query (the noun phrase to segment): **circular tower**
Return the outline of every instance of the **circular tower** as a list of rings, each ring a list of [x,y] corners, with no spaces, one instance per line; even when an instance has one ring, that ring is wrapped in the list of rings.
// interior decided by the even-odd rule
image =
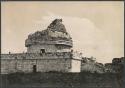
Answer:
[[[28,35],[28,39],[25,40],[25,45],[27,48],[27,53],[39,53],[43,52],[41,53],[52,52],[65,52],[71,50],[72,46],[73,46],[72,42],[72,38],[70,36],[67,32],[65,27],[62,23],[62,19],[55,19],[47,28],[46,30],[38,31],[32,34]]]

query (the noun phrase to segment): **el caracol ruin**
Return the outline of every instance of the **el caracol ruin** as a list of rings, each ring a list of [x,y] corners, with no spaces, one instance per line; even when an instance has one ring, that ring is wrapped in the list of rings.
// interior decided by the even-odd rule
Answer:
[[[82,56],[82,54],[77,52],[77,53],[72,49],[73,47],[73,41],[71,37],[68,32],[67,32],[65,27],[62,23],[62,19],[56,19],[44,30],[35,32],[35,33],[28,35],[28,37],[25,41],[25,45],[27,48],[27,52],[25,53],[17,53],[1,54],[1,74],[5,74],[19,72],[23,72],[27,73],[32,72],[49,72],[53,71],[62,72],[76,72],[87,71],[103,73],[104,71],[104,67],[103,65],[96,62],[95,61],[93,58],[87,58]]]

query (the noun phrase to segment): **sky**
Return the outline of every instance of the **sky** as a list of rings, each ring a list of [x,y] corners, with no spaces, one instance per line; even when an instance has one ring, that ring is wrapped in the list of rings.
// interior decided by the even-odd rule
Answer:
[[[102,2],[97,1],[91,2],[93,1],[86,2],[88,1],[81,1],[75,2],[71,1],[67,2],[61,1],[58,2],[54,1],[43,1],[39,2],[31,1],[27,2],[27,1],[23,2],[23,1],[18,2],[12,1],[14,2],[2,2],[1,5],[1,52],[4,53],[8,53],[9,51],[13,53],[19,53],[26,52],[25,41],[25,40],[31,32],[32,33],[37,32],[35,31],[45,30],[47,27],[51,22],[52,21],[57,18],[62,18],[63,22],[64,26],[65,24],[66,29],[72,38],[73,40],[73,49],[76,51],[82,52],[84,57],[90,57],[92,56],[96,58],[97,62],[106,63],[110,63],[114,57],[123,57],[124,55],[124,2],[122,1],[100,1]]]

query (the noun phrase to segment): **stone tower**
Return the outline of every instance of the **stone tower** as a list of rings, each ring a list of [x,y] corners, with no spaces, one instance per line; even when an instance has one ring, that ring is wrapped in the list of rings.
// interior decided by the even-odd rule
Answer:
[[[25,44],[25,45],[27,48],[27,53],[39,53],[54,52],[63,52],[71,50],[72,46],[73,46],[72,42],[72,38],[70,36],[67,32],[65,27],[62,23],[62,19],[55,19],[47,28],[46,30],[38,31],[32,34],[28,35],[28,39],[26,39]]]
[[[2,60],[1,60],[2,65],[1,66],[2,70],[2,74],[5,74],[17,72],[26,72],[24,73],[33,72],[49,72],[53,71],[60,72],[80,72],[81,65],[81,61],[79,56],[73,53],[73,50],[71,49],[73,46],[72,39],[68,33],[67,32],[65,27],[62,23],[62,19],[56,19],[44,30],[35,32],[35,33],[28,35],[28,37],[25,41],[25,45],[27,48],[27,53],[22,53],[6,54],[2,54],[1,56]]]

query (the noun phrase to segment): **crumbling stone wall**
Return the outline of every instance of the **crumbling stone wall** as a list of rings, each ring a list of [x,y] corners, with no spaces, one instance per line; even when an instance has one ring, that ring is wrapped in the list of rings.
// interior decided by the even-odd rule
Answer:
[[[66,52],[64,57],[63,53],[62,55],[59,53],[57,53],[61,55],[51,54],[53,53],[41,56],[38,54],[13,54],[15,55],[11,54],[7,54],[0,56],[2,57],[1,62],[1,73],[4,74],[12,73],[17,72],[33,72],[33,66],[36,65],[36,71],[39,72],[45,72],[54,71],[69,72],[71,68],[71,61],[70,57]]]
[[[40,53],[40,49],[45,49],[45,52],[56,52],[57,50],[56,46],[54,45],[46,45],[48,44],[43,45],[39,45],[35,44],[37,45],[33,45],[27,48],[28,53]]]
[[[100,73],[104,73],[104,68],[101,66],[100,66],[97,64],[93,62],[85,62],[87,63],[82,63],[81,66],[81,71],[86,71],[94,73],[95,72]]]

